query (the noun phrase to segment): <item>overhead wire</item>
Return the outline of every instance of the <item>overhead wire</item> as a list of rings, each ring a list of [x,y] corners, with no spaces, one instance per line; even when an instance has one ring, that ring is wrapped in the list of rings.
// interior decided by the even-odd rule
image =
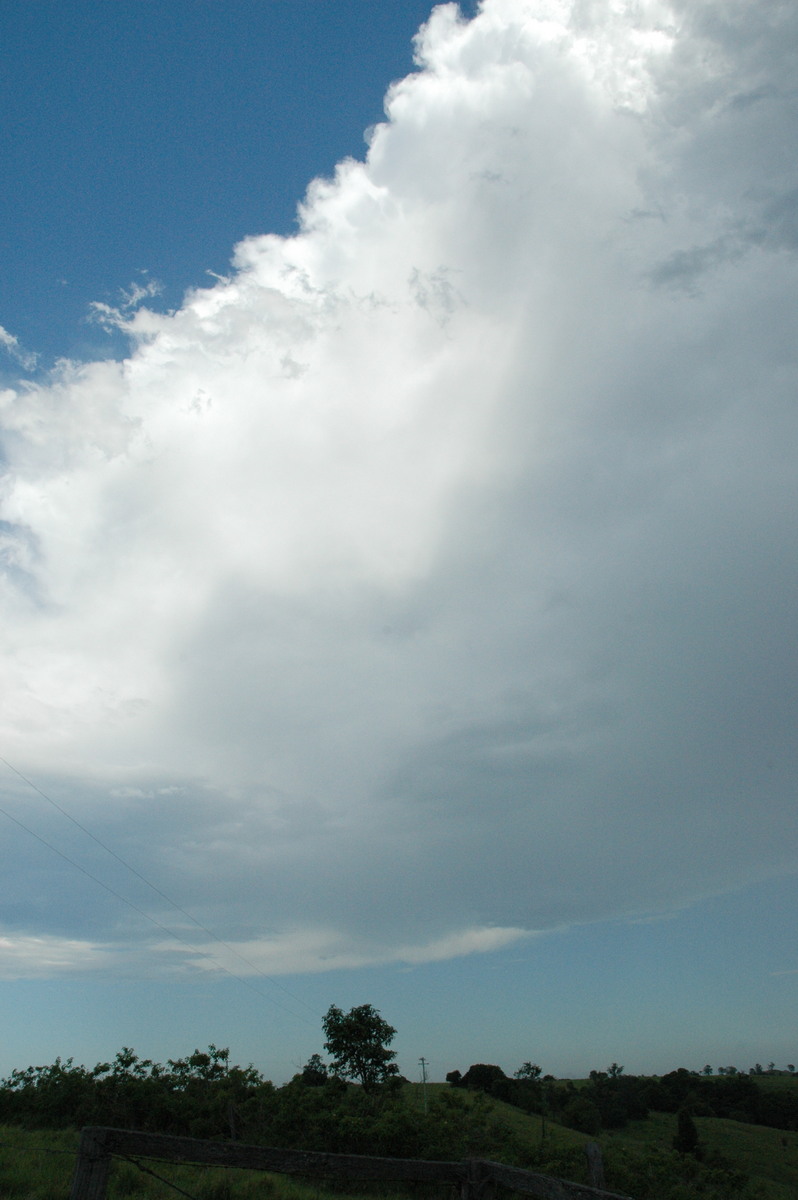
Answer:
[[[257,988],[245,976],[240,976],[233,972],[211,954],[198,948],[167,926],[142,909],[62,851],[7,810],[0,806],[0,813],[6,817],[46,847],[157,928],[183,945],[193,953],[207,959],[226,973],[271,1002],[276,1004],[292,1015],[304,1019]]]
[[[263,979],[317,1016],[316,1012],[303,1000],[273,978],[261,970],[245,956],[203,924],[159,888],[53,799],[0,754],[0,761],[86,836],[201,931],[250,968],[258,978]],[[196,947],[103,881],[82,865],[71,858],[4,808],[0,807],[1,813],[68,863],[156,927],[185,946],[195,954],[207,959],[227,974],[298,1019],[307,1020],[252,984],[249,979],[232,971],[211,954]]]

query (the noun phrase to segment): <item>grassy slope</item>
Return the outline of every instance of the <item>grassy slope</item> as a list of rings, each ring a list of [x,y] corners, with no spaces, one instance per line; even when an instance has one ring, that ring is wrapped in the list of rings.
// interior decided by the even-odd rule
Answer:
[[[798,1134],[714,1118],[695,1118],[699,1134],[708,1151],[717,1151],[760,1186],[763,1200],[798,1200]],[[78,1134],[71,1131],[50,1132],[0,1128],[0,1197],[23,1200],[67,1200]],[[272,1195],[283,1200],[325,1200],[322,1191],[282,1179],[244,1172],[206,1172],[151,1164],[158,1172],[171,1177],[199,1200],[224,1200],[231,1195],[241,1199]],[[633,1122],[624,1130],[605,1134],[599,1140],[607,1152],[614,1146],[670,1150],[677,1119],[671,1114],[653,1113],[647,1120]],[[487,1104],[496,1120],[506,1125],[532,1149],[541,1145],[541,1120],[504,1103],[486,1098],[477,1100],[472,1093],[462,1093],[473,1102]],[[163,1185],[147,1179],[131,1164],[118,1163],[108,1200],[124,1196],[164,1196]],[[547,1121],[545,1146],[552,1151],[583,1147],[588,1137]],[[408,1085],[409,1098],[421,1107],[424,1099],[419,1085]],[[798,1080],[765,1076],[773,1086],[798,1086]],[[429,1098],[450,1085],[433,1083],[427,1087]]]
[[[759,1185],[766,1200],[798,1200],[798,1132],[790,1132],[718,1118],[696,1118],[696,1128],[708,1152],[717,1152],[736,1168],[746,1173],[754,1184]],[[647,1120],[631,1122],[624,1130],[605,1133],[597,1140],[607,1150],[614,1144],[636,1148],[670,1150],[676,1129],[676,1118],[674,1114],[652,1113]],[[533,1145],[540,1145],[540,1117],[527,1115],[507,1105],[494,1102],[498,1116],[507,1121]],[[548,1135],[553,1146],[582,1145],[591,1139],[557,1125],[547,1124]],[[761,1076],[756,1081],[773,1087],[798,1086],[798,1080],[793,1078]]]
[[[779,1091],[788,1090],[792,1090],[798,1093],[798,1074],[788,1075],[771,1075],[764,1074],[751,1076],[755,1082],[760,1088]],[[718,1078],[716,1075],[710,1078]]]
[[[526,1144],[536,1147],[541,1143],[541,1119],[539,1115],[530,1115],[514,1106],[481,1094],[462,1089],[459,1094],[471,1102],[486,1102],[497,1119],[523,1139]],[[551,1122],[546,1120],[546,1142],[557,1147],[582,1147],[589,1138],[582,1134]],[[428,1084],[427,1089],[430,1100],[438,1093],[449,1090],[450,1084]],[[408,1090],[412,1089],[412,1094],[418,1104],[422,1103],[421,1084],[409,1084]]]
[[[695,1123],[701,1140],[709,1153],[717,1152],[737,1168],[745,1172],[770,1200],[794,1200],[798,1193],[798,1134],[724,1119],[695,1117]],[[669,1150],[676,1128],[676,1118],[673,1114],[652,1113],[647,1120],[631,1122],[627,1128],[604,1136],[601,1140],[604,1145],[617,1144]]]
[[[720,1153],[731,1165],[747,1174],[761,1189],[764,1200],[798,1200],[798,1132],[789,1132],[722,1119],[696,1117],[696,1126],[707,1151]],[[625,1129],[606,1133],[596,1140],[607,1150],[614,1145],[670,1151],[676,1129],[676,1118],[674,1114],[652,1113],[647,1120],[632,1122]],[[498,1119],[507,1124],[530,1146],[540,1146],[541,1121],[539,1116],[531,1116],[514,1107],[495,1100],[488,1100]],[[552,1148],[581,1147],[591,1138],[547,1121],[547,1145]],[[756,1083],[773,1087],[798,1087],[798,1079],[784,1076],[757,1076]],[[449,1085],[431,1085],[430,1089],[443,1088]]]

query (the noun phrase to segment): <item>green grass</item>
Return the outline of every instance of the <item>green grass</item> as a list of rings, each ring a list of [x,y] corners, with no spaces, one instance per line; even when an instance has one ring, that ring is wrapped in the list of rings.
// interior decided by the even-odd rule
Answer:
[[[543,1124],[540,1115],[526,1113],[514,1106],[481,1093],[459,1088],[458,1093],[467,1103],[486,1105],[494,1118],[520,1138],[526,1147],[537,1148],[542,1143]],[[561,1148],[582,1147],[588,1139],[584,1135],[560,1125],[553,1124],[547,1119],[545,1123],[545,1144]],[[406,1094],[421,1107],[423,1103],[423,1095],[420,1084],[408,1084]],[[450,1090],[450,1084],[427,1084],[428,1099],[431,1103],[436,1095]]]
[[[350,1196],[341,1191],[262,1172],[172,1164],[142,1159],[140,1168],[134,1162],[114,1159],[107,1194],[109,1200],[162,1200],[180,1195],[163,1181],[175,1184],[196,1200],[363,1200],[363,1196]],[[77,1131],[28,1131],[13,1127],[0,1127],[0,1197],[4,1200],[69,1200],[79,1135]],[[396,1193],[386,1187],[382,1193],[396,1200]],[[369,1194],[372,1200],[377,1193],[374,1188]],[[421,1200],[420,1191],[411,1194]]]
[[[710,1162],[715,1155],[750,1178],[757,1200],[798,1200],[798,1134],[722,1119],[696,1117],[696,1125]],[[4,1126],[0,1130],[0,1199],[5,1200],[68,1200],[78,1138],[77,1131],[30,1131]],[[260,1172],[172,1165],[148,1161],[141,1165],[176,1184],[197,1200],[348,1200],[341,1191]],[[552,1166],[536,1168],[580,1183],[587,1182],[582,1148],[589,1137],[548,1121],[544,1141],[540,1115],[530,1115],[501,1101],[462,1091],[467,1103],[485,1106],[493,1121],[509,1129],[532,1154],[542,1153]],[[677,1118],[672,1114],[652,1113],[646,1120],[632,1122],[623,1130],[604,1133],[599,1139],[608,1165],[627,1152],[670,1154]],[[160,1200],[178,1194],[131,1163],[115,1159],[107,1200]],[[420,1189],[385,1189],[385,1196],[422,1200]],[[423,1095],[419,1085],[408,1085],[408,1099],[423,1108]],[[427,1085],[428,1101],[448,1085]],[[632,1181],[624,1189],[635,1195]],[[786,1077],[768,1077],[778,1084]],[[613,1181],[608,1173],[607,1186],[613,1188]]]
[[[68,1197],[78,1136],[74,1131],[34,1133],[10,1127],[0,1127],[0,1195],[5,1200],[58,1200]]]
[[[798,1134],[724,1119],[695,1117],[695,1124],[710,1162],[718,1155],[736,1169],[744,1172],[765,1200],[796,1200],[798,1196]],[[645,1120],[630,1122],[625,1129],[603,1134],[599,1142],[608,1150],[614,1145],[665,1151],[670,1150],[676,1129],[676,1118],[674,1114],[653,1113]]]
[[[798,1073],[791,1075],[769,1075],[765,1074],[752,1076],[757,1086],[764,1089],[781,1091],[786,1090],[798,1090]]]
[[[79,1135],[77,1131],[28,1131],[13,1127],[0,1127],[0,1197],[4,1200],[68,1200]],[[357,1193],[352,1197],[340,1190],[322,1187],[278,1175],[232,1169],[194,1167],[143,1160],[141,1166],[178,1186],[198,1200],[363,1200],[363,1193]],[[108,1190],[108,1200],[158,1200],[179,1194],[133,1163],[115,1159]],[[496,1122],[510,1128],[531,1150],[541,1146],[541,1121],[503,1103],[468,1093],[469,1103],[486,1104]],[[581,1134],[547,1122],[547,1135],[542,1147],[551,1155],[581,1147],[587,1139]],[[440,1200],[450,1200],[451,1189],[389,1186],[368,1188],[369,1200],[380,1194],[395,1200],[400,1196],[414,1200],[434,1195]],[[564,1173],[574,1179],[574,1171]],[[576,1182],[587,1182],[580,1175]]]
[[[701,1139],[710,1151],[716,1151],[740,1164],[750,1175],[753,1181],[777,1185],[776,1190],[769,1190],[768,1195],[788,1197],[792,1200],[798,1195],[798,1132],[789,1132],[722,1119],[696,1118],[695,1122]]]
[[[790,1132],[723,1119],[696,1117],[696,1127],[710,1159],[718,1155],[733,1168],[746,1174],[763,1200],[798,1200],[798,1132]],[[627,1147],[633,1150],[671,1152],[673,1138],[676,1132],[676,1115],[652,1112],[646,1120],[630,1122],[626,1129],[605,1132],[595,1139],[546,1121],[547,1136],[542,1148],[551,1150],[554,1158],[561,1152],[583,1147],[588,1140],[598,1141],[607,1157],[611,1157],[613,1147]],[[506,1124],[532,1149],[541,1149],[541,1119],[502,1102],[485,1097],[496,1119]],[[798,1086],[798,1079],[785,1076],[757,1076],[757,1084],[768,1083],[775,1087]],[[587,1182],[581,1171],[566,1176],[577,1182]],[[608,1178],[607,1187],[612,1188],[612,1182]]]

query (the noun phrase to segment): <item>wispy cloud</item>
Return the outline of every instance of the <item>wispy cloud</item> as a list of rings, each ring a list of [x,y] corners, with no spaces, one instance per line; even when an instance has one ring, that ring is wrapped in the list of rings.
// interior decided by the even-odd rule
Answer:
[[[113,965],[114,956],[108,947],[94,944],[88,941],[39,935],[31,936],[12,934],[7,936],[0,936],[0,979],[6,981],[22,979],[45,979],[63,976],[106,971]]]
[[[478,928],[465,930],[422,944],[399,944],[388,947],[378,942],[372,945],[346,937],[339,930],[305,929],[286,932],[275,937],[225,945],[211,942],[199,947],[202,957],[194,957],[188,950],[185,960],[196,969],[212,972],[224,970],[239,976],[259,975],[280,976],[395,964],[410,966],[445,961],[454,958],[502,949],[531,937],[528,931],[516,928]],[[173,959],[175,945],[162,943],[158,949]]]
[[[20,344],[17,337],[11,334],[0,325],[0,348],[26,371],[33,371],[38,363],[36,354],[26,351]]]
[[[145,301],[153,298],[163,292],[163,285],[155,280],[146,280],[146,282],[133,281],[127,289],[120,289],[119,304],[113,305],[99,301],[91,302],[88,318],[108,331],[120,331],[131,335],[134,328],[133,316]]]

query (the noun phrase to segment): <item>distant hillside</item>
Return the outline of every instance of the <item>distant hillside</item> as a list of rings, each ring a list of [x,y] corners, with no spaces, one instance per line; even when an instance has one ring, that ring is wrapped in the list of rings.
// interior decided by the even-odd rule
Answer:
[[[722,1118],[696,1116],[695,1121],[704,1151],[704,1163],[676,1154],[671,1147],[677,1128],[676,1114],[653,1112],[645,1119],[630,1121],[624,1129],[604,1132],[593,1138],[491,1097],[478,1094],[480,1103],[487,1104],[494,1119],[513,1133],[540,1162],[540,1170],[579,1182],[586,1182],[584,1144],[593,1139],[600,1145],[605,1163],[607,1188],[633,1196],[635,1200],[664,1200],[671,1196],[683,1199],[713,1196],[721,1200],[739,1200],[748,1195],[759,1200],[795,1200],[798,1195],[798,1131],[784,1131]],[[798,1095],[798,1080],[788,1076],[756,1076],[756,1083],[777,1089],[792,1088]],[[566,1082],[587,1085],[590,1080]],[[566,1081],[557,1081],[564,1088]]]

